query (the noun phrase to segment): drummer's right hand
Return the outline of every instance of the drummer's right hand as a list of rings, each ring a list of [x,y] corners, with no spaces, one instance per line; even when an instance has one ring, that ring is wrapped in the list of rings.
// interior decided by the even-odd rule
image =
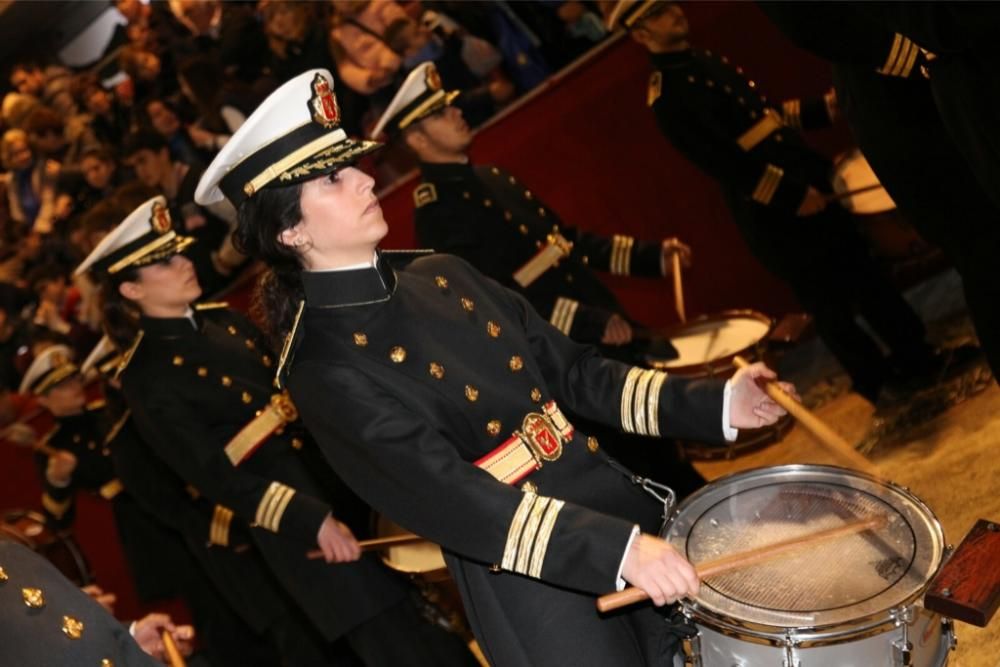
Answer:
[[[320,527],[317,537],[317,543],[327,563],[357,561],[362,553],[360,547],[350,528],[330,515],[327,515]]]
[[[827,200],[825,196],[811,186],[808,186],[806,193],[796,213],[800,217],[806,217],[815,215],[823,211],[827,204]]]
[[[672,603],[683,597],[692,597],[698,593],[699,581],[694,567],[667,542],[651,535],[641,534],[632,543],[621,574],[626,581],[647,593],[656,606]]]

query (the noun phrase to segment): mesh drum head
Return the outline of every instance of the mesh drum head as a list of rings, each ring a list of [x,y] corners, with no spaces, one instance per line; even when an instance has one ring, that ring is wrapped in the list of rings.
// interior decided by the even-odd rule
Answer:
[[[733,554],[752,550],[873,518],[879,522],[871,529],[817,542],[768,560],[703,580],[698,598],[691,606],[699,616],[718,615],[742,624],[770,628],[820,628],[849,623],[905,604],[922,592],[941,564],[944,537],[935,516],[923,503],[903,489],[851,471],[825,466],[784,466],[742,473],[709,485],[685,501],[664,536],[695,565]]]

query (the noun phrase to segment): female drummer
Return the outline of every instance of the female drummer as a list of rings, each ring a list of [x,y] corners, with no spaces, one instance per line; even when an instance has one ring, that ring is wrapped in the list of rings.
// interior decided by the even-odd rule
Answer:
[[[358,543],[344,522],[368,511],[323,465],[312,465],[313,448],[288,398],[272,388],[274,358],[260,332],[248,320],[220,304],[195,303],[202,293],[192,263],[182,253],[192,240],[175,232],[163,197],[155,197],[137,208],[97,246],[76,272],[91,271],[101,278],[105,328],[125,352],[119,371],[124,395],[142,439],[186,483],[193,494],[216,504],[215,517],[204,538],[217,549],[240,549],[230,538],[231,529],[249,527],[253,542],[269,569],[296,609],[296,613],[282,614],[275,608],[259,610],[274,622],[269,631],[283,659],[294,665],[330,664],[343,656],[332,654],[333,642],[341,638],[369,665],[469,665],[473,659],[458,640],[423,622],[404,584],[372,557],[361,557]],[[318,546],[329,564],[307,558],[307,551]],[[247,580],[245,586],[263,586],[266,582]]]
[[[472,626],[491,665],[646,664],[671,651],[665,625],[650,607],[606,619],[596,614],[593,597],[627,581],[644,589],[658,606],[698,591],[694,568],[654,533],[664,509],[642,489],[649,486],[607,457],[595,439],[573,429],[561,408],[634,433],[721,441],[739,429],[773,423],[783,412],[754,382],[774,374],[759,364],[728,381],[689,381],[603,359],[590,347],[576,344],[538,316],[523,298],[482,277],[473,267],[455,257],[425,253],[391,253],[377,249],[388,230],[370,177],[351,164],[378,144],[349,139],[340,126],[329,72],[313,69],[285,83],[255,111],[205,173],[195,197],[204,204],[227,197],[239,210],[238,237],[246,251],[271,265],[259,295],[272,335],[288,334],[277,372],[333,468],[378,511],[443,547],[448,565],[460,588]]]

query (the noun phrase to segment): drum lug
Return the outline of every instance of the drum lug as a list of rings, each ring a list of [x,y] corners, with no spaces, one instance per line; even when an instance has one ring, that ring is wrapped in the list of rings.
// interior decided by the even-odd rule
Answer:
[[[949,651],[955,651],[958,643],[958,636],[955,634],[954,623],[952,619],[946,617],[941,619],[943,633],[947,638],[949,645]]]
[[[782,662],[782,667],[801,667],[801,661],[797,659],[795,648],[796,642],[791,636],[786,636],[784,649],[785,656]]]
[[[701,631],[689,637],[682,639],[681,643],[681,647],[684,658],[684,667],[702,667],[701,640]]]
[[[894,660],[894,664],[898,667],[910,667],[912,664],[912,655],[913,647],[912,643],[903,638],[892,641]]]

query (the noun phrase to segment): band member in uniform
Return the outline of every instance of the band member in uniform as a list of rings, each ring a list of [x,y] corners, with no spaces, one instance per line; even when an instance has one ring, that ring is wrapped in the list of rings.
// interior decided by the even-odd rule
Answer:
[[[595,348],[575,343],[543,319],[522,297],[486,279],[463,260],[447,255],[395,256],[377,248],[388,229],[369,177],[351,164],[379,144],[349,139],[341,127],[330,72],[313,69],[287,82],[262,103],[211,164],[196,192],[201,203],[227,198],[239,209],[238,241],[251,256],[265,259],[272,266],[261,295],[272,334],[288,333],[278,371],[324,454],[338,473],[374,507],[398,523],[441,545],[489,664],[641,664],[662,659],[672,651],[667,626],[650,606],[604,619],[595,612],[594,596],[626,581],[645,589],[659,606],[698,590],[693,567],[655,534],[663,507],[644,492],[651,483],[612,464],[596,440],[576,430],[561,411],[562,406],[627,431],[653,436],[690,436],[720,442],[736,430],[774,422],[782,412],[755,383],[774,374],[759,364],[729,380],[691,381],[601,358]]]
[[[423,622],[411,601],[407,586],[386,570],[372,554],[363,557],[348,521],[367,511],[325,467],[312,465],[313,446],[287,397],[272,387],[275,360],[261,334],[249,321],[220,304],[194,304],[201,292],[192,264],[182,253],[192,241],[173,230],[164,197],[156,197],[139,206],[95,248],[76,271],[92,271],[100,277],[106,328],[125,353],[121,368],[122,390],[136,426],[145,443],[198,494],[233,512],[226,520],[248,524],[255,544],[281,586],[329,643],[343,637],[367,665],[412,664],[438,665],[449,661],[435,652],[453,650],[452,636]],[[327,561],[308,559],[307,551],[318,546]],[[458,659],[472,659],[459,642]]]
[[[735,221],[752,252],[765,267],[787,282],[804,308],[813,315],[819,335],[850,376],[855,391],[874,404],[886,383],[901,385],[935,377],[942,368],[943,359],[926,341],[923,323],[875,263],[845,209],[829,204],[831,161],[810,149],[777,112],[768,107],[757,86],[723,57],[690,48],[688,23],[680,6],[673,2],[620,0],[608,15],[608,28],[622,26],[651,53],[654,67],[647,96],[660,128],[677,150],[719,182]],[[878,343],[854,318],[861,315],[891,352],[885,357]]]
[[[169,631],[181,651],[189,654],[194,634],[190,626],[175,626],[165,614],[150,614],[129,627],[115,619],[98,602],[75,586],[50,563],[24,546],[0,538],[0,624],[3,628],[3,650],[4,665],[86,665],[142,667],[161,665],[165,654],[160,632]]]
[[[199,635],[199,655],[212,664],[257,666],[326,664],[332,662],[323,640],[276,584],[275,579],[260,556],[247,529],[229,510],[193,493],[190,487],[149,449],[140,436],[121,395],[118,371],[123,356],[106,335],[80,367],[85,378],[95,372],[105,379],[104,392],[114,423],[106,442],[117,475],[127,493],[152,520],[159,533],[153,543],[148,532],[136,534],[121,530],[119,536],[133,571],[139,565],[131,555],[156,550],[155,575],[186,601]]]
[[[691,250],[674,238],[651,244],[622,234],[607,238],[564,225],[558,215],[512,175],[496,166],[470,164],[467,152],[474,137],[459,108],[452,104],[459,91],[444,91],[433,62],[420,65],[406,78],[372,132],[373,139],[384,131],[394,141],[403,143],[420,161],[422,180],[414,192],[416,234],[420,246],[459,256],[487,276],[523,294],[543,317],[576,341],[600,345],[603,355],[633,364],[644,364],[646,355],[669,359],[677,355],[666,338],[635,325],[610,289],[595,274],[596,269],[615,275],[663,277],[671,271],[673,253],[679,253],[685,265],[690,263]],[[648,448],[636,445],[633,439],[596,424],[585,424],[588,430],[601,438],[610,453],[639,473],[659,476],[683,498],[706,482],[688,461],[678,458],[676,447]],[[572,415],[580,427],[584,425],[580,416]]]

